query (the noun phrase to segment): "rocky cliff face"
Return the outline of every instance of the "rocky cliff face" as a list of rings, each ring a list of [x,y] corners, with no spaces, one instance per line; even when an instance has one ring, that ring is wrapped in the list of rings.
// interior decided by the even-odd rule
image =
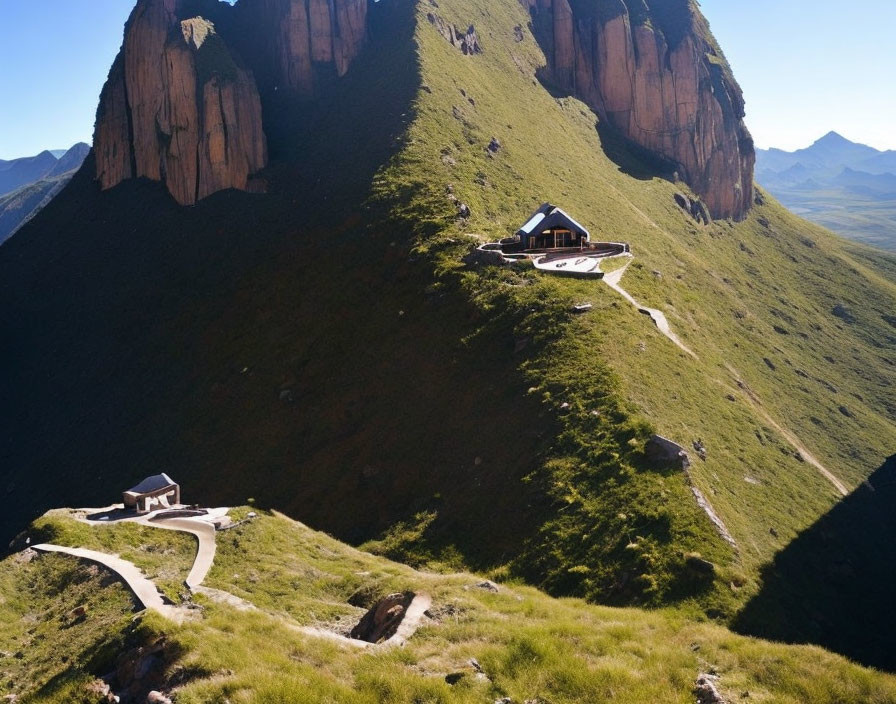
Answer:
[[[278,89],[287,88],[307,97],[314,94],[318,76],[334,73],[340,77],[346,73],[366,42],[368,0],[261,0],[257,5],[244,8],[247,24],[253,25],[267,51],[266,62],[267,73]]]
[[[164,182],[175,199],[182,204],[192,204],[211,193],[227,188],[247,189],[250,176],[266,165],[266,141],[262,126],[260,98],[252,73],[239,64],[215,29],[214,23],[200,17],[180,18],[178,0],[140,0],[126,27],[124,44],[101,95],[95,134],[97,176],[103,188],[111,187],[130,177],[143,177]]]
[[[742,219],[751,206],[755,155],[751,136],[743,123],[744,107],[743,95],[696,5],[689,0],[526,0],[545,36],[553,81],[591,105],[601,117],[633,142],[676,164],[682,178],[704,199],[713,217]]]
[[[179,204],[192,204],[214,192],[228,188],[249,189],[252,176],[267,164],[267,149],[260,95],[251,67],[261,72],[268,85],[311,97],[321,75],[344,76],[366,40],[367,0],[259,0],[232,8],[215,0],[139,0],[128,22],[122,50],[114,64],[101,95],[95,131],[97,177],[104,190],[135,176],[164,182]],[[232,29],[232,37],[224,36],[216,27],[218,16]],[[238,44],[248,54],[240,58],[232,48]],[[254,42],[245,42],[245,35],[257,37]]]

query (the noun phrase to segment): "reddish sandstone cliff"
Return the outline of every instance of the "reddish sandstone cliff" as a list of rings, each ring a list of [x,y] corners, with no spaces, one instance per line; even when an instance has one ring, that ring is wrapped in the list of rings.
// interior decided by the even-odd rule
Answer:
[[[254,28],[259,43],[266,51],[266,72],[277,89],[290,89],[304,96],[314,95],[317,75],[331,73],[341,77],[346,73],[366,42],[368,0],[258,0],[257,4],[242,9],[245,26]]]
[[[676,164],[682,178],[702,197],[714,217],[742,219],[752,204],[754,155],[752,140],[743,122],[744,104],[742,94],[698,9],[688,0],[652,0],[648,3],[614,0],[525,0],[546,32],[550,67],[553,80],[591,105],[601,117],[635,143]]]
[[[98,179],[103,188],[109,188],[129,177],[143,177],[164,182],[178,203],[190,204],[218,190],[229,188],[246,189],[250,176],[266,165],[266,141],[262,126],[260,98],[252,74],[235,61],[212,23],[200,17],[179,18],[177,0],[140,0],[126,27],[124,44],[102,93],[96,123],[95,146]]]
[[[247,189],[250,177],[268,163],[260,94],[253,75],[231,49],[238,44],[248,55],[242,57],[263,74],[267,86],[311,97],[321,76],[343,76],[362,49],[367,37],[367,0],[256,0],[231,7],[216,0],[139,0],[126,26],[124,44],[101,95],[94,138],[98,179],[104,190],[135,176],[164,182],[177,201],[187,205],[226,188]],[[228,38],[220,36],[213,19],[225,15],[234,35]]]

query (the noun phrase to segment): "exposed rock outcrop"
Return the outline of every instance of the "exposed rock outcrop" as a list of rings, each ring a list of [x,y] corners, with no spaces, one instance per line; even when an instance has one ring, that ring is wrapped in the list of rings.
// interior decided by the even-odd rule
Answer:
[[[265,52],[265,71],[274,86],[280,89],[289,89],[307,97],[314,95],[317,77],[333,73],[339,77],[345,75],[367,41],[367,0],[262,0],[243,9],[246,26],[254,29],[258,46]]]
[[[124,44],[101,95],[95,134],[97,177],[104,190],[130,177],[143,177],[164,182],[173,196],[180,204],[189,204],[225,188],[247,189],[250,176],[264,167],[267,161],[266,137],[263,130],[260,97],[252,73],[231,53],[212,22],[201,17],[179,18],[179,0],[141,0],[132,13],[125,32]]]
[[[676,192],[673,197],[677,205],[695,220],[697,223],[707,225],[711,223],[711,219],[704,205],[700,200],[694,199],[680,192]]]
[[[711,674],[700,674],[695,684],[694,693],[697,698],[697,704],[726,704],[726,701],[721,694],[718,688],[719,677]]]
[[[465,55],[481,54],[482,50],[479,42],[479,38],[474,26],[470,25],[466,31],[461,30],[457,26],[445,21],[443,18],[431,12],[427,13],[428,20],[446,40]]]
[[[743,121],[744,105],[742,94],[702,15],[691,0],[614,0],[610,2],[571,2],[567,0],[523,0],[532,10],[538,32],[548,55],[551,78],[557,85],[586,101],[604,120],[632,142],[677,165],[682,177],[707,205],[712,217],[742,219],[752,205],[755,155],[752,139]]]
[[[128,178],[141,177],[164,182],[179,204],[192,204],[214,192],[228,188],[251,189],[251,176],[267,165],[267,148],[256,72],[267,89],[286,90],[308,98],[315,95],[318,83],[328,76],[343,77],[366,43],[368,0],[257,0],[232,7],[214,0],[139,0],[129,19],[122,48],[101,94],[94,139],[98,180],[105,190]],[[230,33],[220,34],[215,22],[219,16]]]
[[[349,636],[353,639],[365,641],[371,643],[379,643],[392,637],[397,631],[415,597],[414,593],[396,593],[383,598],[372,607],[352,630]]]

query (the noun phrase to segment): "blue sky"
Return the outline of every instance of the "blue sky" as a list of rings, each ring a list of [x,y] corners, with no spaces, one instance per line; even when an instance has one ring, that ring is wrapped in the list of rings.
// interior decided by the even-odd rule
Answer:
[[[882,149],[896,149],[896,41],[892,38],[896,21],[896,2],[890,0],[769,0],[699,0],[744,92],[747,103],[747,121],[758,146],[793,149],[805,146],[832,129],[846,137]]]
[[[776,146],[791,149],[805,146],[831,129],[881,149],[896,149],[896,44],[891,37],[896,21],[896,3],[892,0],[858,0],[846,5],[840,0],[700,0],[704,10],[743,87],[747,101],[747,120],[759,147]],[[123,25],[134,0],[0,0],[0,160],[34,154],[45,148],[65,148],[78,141],[90,142],[97,99],[107,72],[121,42]]]

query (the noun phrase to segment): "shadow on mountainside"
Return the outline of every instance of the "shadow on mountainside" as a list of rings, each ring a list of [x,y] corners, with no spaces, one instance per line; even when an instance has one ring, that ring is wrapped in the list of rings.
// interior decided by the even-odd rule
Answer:
[[[267,94],[263,99],[272,160],[268,195],[223,191],[190,208],[179,208],[159,184],[131,180],[101,195],[93,179],[93,157],[67,188],[37,219],[0,248],[0,389],[4,411],[0,444],[1,545],[41,513],[56,506],[98,506],[120,500],[120,492],[147,475],[166,471],[184,486],[184,501],[213,505],[240,505],[251,498],[355,544],[376,537],[395,523],[433,515],[424,539],[439,549],[447,545],[471,565],[492,564],[518,550],[543,500],[521,481],[538,466],[539,449],[552,434],[551,423],[533,424],[506,441],[507,429],[543,412],[513,364],[512,320],[494,334],[467,340],[478,313],[451,293],[427,292],[432,274],[410,254],[410,232],[389,227],[387,215],[365,207],[375,175],[400,147],[420,81],[414,41],[414,2],[378,3],[371,19],[370,44],[348,75],[311,103],[292,102]]]
[[[895,454],[851,495],[834,507],[830,512],[783,550],[763,572],[763,589],[746,606],[735,620],[734,629],[740,633],[792,643],[813,643],[842,654],[865,665],[896,671],[896,611],[893,607],[893,596],[896,585],[896,458]]]

